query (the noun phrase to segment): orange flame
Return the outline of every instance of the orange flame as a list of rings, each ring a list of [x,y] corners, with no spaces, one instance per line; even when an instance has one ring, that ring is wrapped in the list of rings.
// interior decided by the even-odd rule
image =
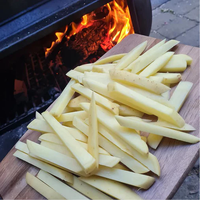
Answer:
[[[57,38],[56,41],[53,41],[50,48],[46,48],[45,55],[48,56],[54,46],[62,41],[63,37],[66,37],[67,41],[68,40],[72,37],[71,36],[76,34],[82,30],[82,29],[87,28],[93,25],[95,21],[99,20],[103,20],[107,24],[109,28],[106,37],[100,47],[106,51],[113,47],[114,45],[118,43],[124,38],[128,35],[134,33],[133,27],[132,26],[131,19],[129,11],[128,6],[123,6],[125,5],[123,0],[119,3],[118,3],[114,0],[113,1],[100,8],[107,8],[108,12],[108,16],[101,18],[103,19],[95,19],[96,15],[96,12],[94,11],[90,13],[83,16],[81,21],[78,25],[74,22],[72,22],[69,26],[71,26],[71,30],[67,35],[68,25],[63,33],[59,32],[56,32],[55,34]]]

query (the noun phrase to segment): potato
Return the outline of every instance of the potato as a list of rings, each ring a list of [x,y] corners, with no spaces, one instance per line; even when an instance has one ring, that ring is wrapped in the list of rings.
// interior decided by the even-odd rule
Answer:
[[[118,69],[123,69],[125,68],[136,59],[137,59],[142,52],[143,52],[147,45],[147,41],[145,41],[134,48],[122,58],[120,60],[117,64],[116,67]]]
[[[173,109],[161,104],[146,97],[121,85],[117,83],[112,83],[108,84],[108,89],[111,93],[112,91],[112,95],[120,96],[120,98],[124,98],[124,104],[128,105],[127,104],[127,101],[130,107],[131,107],[135,105],[140,108],[144,109],[160,118],[173,124],[179,127],[182,127],[185,123],[182,117],[174,110]],[[82,102],[81,106],[83,104]]]
[[[159,70],[161,72],[182,72],[186,69],[187,65],[187,62],[181,58],[180,57],[176,57],[175,54],[171,59],[164,67]]]
[[[184,60],[187,62],[187,65],[191,65],[193,60],[191,57],[185,54],[178,54],[174,55],[174,56]]]
[[[78,71],[72,70],[70,70],[66,75],[72,79],[80,83],[82,83],[82,80],[84,76],[84,74]]]
[[[92,71],[93,65],[95,64],[92,63],[88,63],[90,64],[84,64],[80,66],[78,66],[73,70],[83,73],[86,71]]]
[[[123,54],[117,54],[101,59],[97,60],[94,64],[95,65],[100,65],[113,62],[122,58],[127,54],[125,53],[121,53]]]
[[[91,186],[86,183],[85,183],[75,176],[73,176],[74,180],[73,178],[73,184],[68,184],[72,187],[81,193],[93,200],[112,200],[112,198],[111,198],[102,192]]]
[[[54,190],[61,195],[66,199],[72,199],[76,200],[78,199],[85,200],[89,200],[89,199],[69,186],[65,184],[53,176],[48,173],[44,171],[40,170],[37,176],[38,178],[46,184],[48,185]]]
[[[157,148],[159,145],[163,137],[164,136],[157,135],[150,133],[148,136],[147,142],[150,147],[154,149],[158,149]]]
[[[110,70],[110,77],[114,80],[119,82],[123,84],[126,84],[132,86],[138,87],[149,91],[153,93],[160,94],[169,90],[170,88],[161,83],[154,81],[150,80],[147,78],[143,77],[139,75],[124,71],[114,70]]]
[[[109,70],[114,69],[116,66],[116,64],[105,64],[103,65],[94,65],[93,69],[92,70],[93,72],[104,73],[109,73]]]
[[[94,176],[90,176],[92,177],[83,178],[85,177],[80,177],[79,179],[92,186],[109,195],[117,199],[128,199],[141,200],[141,198],[132,190],[128,187],[121,183],[111,180],[100,177]]]
[[[88,117],[88,114],[84,111],[76,111],[74,112],[73,112],[62,114],[57,118],[56,118],[58,122],[66,122],[73,121],[74,116],[81,117],[79,118],[84,119]]]
[[[121,104],[119,107],[119,115],[126,116],[136,116],[141,117],[145,114],[144,113],[134,109],[128,106]]]
[[[49,199],[64,199],[64,197],[62,196],[50,187],[40,180],[28,172],[26,174],[26,180],[27,184],[31,186],[34,189],[40,194],[46,198]]]
[[[68,105],[69,108],[81,109],[79,104],[83,102],[89,102],[91,101],[87,98],[81,95],[79,95],[79,96],[71,100]]]
[[[44,118],[49,124],[54,131],[59,137],[65,145],[71,152],[83,168],[86,174],[88,174],[92,172],[94,170],[95,166],[95,159],[83,148],[80,145],[75,139],[51,114],[47,111],[45,111],[42,115]]]
[[[73,183],[73,175],[68,172],[65,171],[61,169],[55,167],[44,162],[31,157],[28,155],[18,150],[13,155],[18,158],[32,165],[49,173],[59,178],[60,179],[65,181],[69,183]]]
[[[148,148],[145,142],[141,140],[140,135],[139,137],[138,133],[133,130],[127,129],[120,126],[115,119],[113,114],[98,106],[97,107],[97,115],[98,121],[102,124],[108,129],[119,137],[125,142],[143,155],[147,154],[148,152]],[[87,113],[89,109],[89,104],[87,103],[81,103],[81,106]]]
[[[200,139],[197,137],[183,132],[170,129],[163,127],[158,126],[148,123],[140,121],[135,120],[133,119],[129,119],[124,117],[118,116],[116,116],[117,121],[123,126],[134,129],[146,132],[149,132],[154,134],[163,136],[174,139],[182,141],[189,143],[196,143],[200,141]]]
[[[150,77],[151,78],[156,77],[156,78],[160,77],[158,78],[162,78],[162,83],[165,83],[163,84],[167,83],[172,84],[177,83],[181,81],[182,77],[180,73],[155,73],[157,74],[153,74],[155,75]]]
[[[35,116],[35,118],[40,120],[44,120],[44,119],[40,113],[36,111]]]
[[[118,105],[113,103],[106,98],[102,96],[97,93],[94,93],[95,99],[95,100],[97,104],[102,106],[114,114],[118,115],[119,114],[119,110]],[[88,88],[81,85],[77,83],[78,84],[76,84],[72,87],[74,91],[75,90],[78,93],[90,99],[91,99],[92,91],[93,90],[88,89]]]
[[[104,167],[100,167],[99,171],[96,173],[94,174],[97,176],[103,177],[108,179],[123,183],[133,186],[138,187],[144,189],[148,189],[155,181],[155,179],[149,176],[145,175],[143,175],[135,173],[132,172],[119,169],[110,168]]]
[[[67,105],[74,94],[75,93],[71,88],[72,85],[76,83],[75,82],[74,80],[70,80],[66,87],[65,88],[62,92],[60,96],[57,99],[53,105],[50,111],[50,112],[53,116],[58,117],[60,116]]]
[[[175,40],[171,40],[162,45],[158,48],[156,48],[149,53],[144,54],[137,59],[133,62],[131,67],[132,69],[132,73],[137,73],[142,70],[155,60],[155,59],[159,57],[165,53],[179,43],[180,42]]]
[[[89,124],[88,141],[88,151],[93,157],[96,161],[96,169],[98,169],[99,165],[99,152],[98,135],[98,127],[97,112],[97,108],[96,108],[94,92],[92,92],[92,94],[90,106],[88,114],[89,118]]]
[[[154,81],[157,82],[162,83],[163,81],[163,77],[150,76],[149,78],[148,76],[149,79]]]
[[[169,61],[172,57],[174,53],[175,52],[168,52],[164,54],[156,59],[142,71],[139,75],[144,77],[148,77],[154,74],[164,67]]]
[[[99,145],[112,155],[117,157],[120,158],[122,163],[126,166],[133,171],[137,173],[145,173],[149,171],[146,167],[129,155],[123,151],[111,142],[101,135],[99,133]],[[73,121],[74,126],[78,129],[83,131],[82,132],[86,135],[88,135],[89,126],[84,123],[81,119],[75,117]]]

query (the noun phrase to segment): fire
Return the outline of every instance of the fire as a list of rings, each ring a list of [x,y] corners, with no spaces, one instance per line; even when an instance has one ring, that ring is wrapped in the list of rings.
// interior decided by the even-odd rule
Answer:
[[[107,51],[122,40],[124,38],[128,35],[134,33],[134,32],[128,7],[129,6],[125,5],[123,0],[119,3],[118,4],[116,0],[111,1],[113,2],[108,3],[100,8],[102,14],[106,14],[106,15],[99,19],[97,15],[98,15],[97,11],[94,11],[90,13],[83,16],[80,23],[76,24],[78,23],[73,22],[68,26],[66,26],[66,28],[64,32],[56,32],[55,34],[57,38],[56,41],[53,41],[50,47],[46,48],[45,55],[48,56],[48,55],[56,44],[60,43],[65,36],[67,40],[70,40],[71,36],[76,34],[81,31],[85,28],[92,26],[95,22],[100,20],[106,23],[108,30],[106,36],[104,40],[101,44],[101,48],[105,51]],[[69,31],[68,27],[72,27]]]

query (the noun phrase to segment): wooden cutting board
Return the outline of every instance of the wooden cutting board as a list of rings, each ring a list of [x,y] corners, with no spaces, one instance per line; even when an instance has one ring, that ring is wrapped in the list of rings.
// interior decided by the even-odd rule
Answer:
[[[156,181],[150,189],[146,191],[136,191],[143,199],[157,199],[161,200],[171,198],[179,187],[190,170],[193,166],[198,157],[199,144],[194,144],[192,145],[170,139],[165,138],[156,151],[152,151],[158,159],[161,167],[161,174],[160,178],[156,177]],[[40,199],[44,198],[26,184],[25,177],[27,171],[37,175],[38,169],[12,156],[16,149],[13,148],[7,155],[1,163],[0,166],[0,195],[5,199]],[[183,74],[183,79],[194,83],[192,90],[183,107],[180,112],[181,116],[185,119],[185,121],[195,127],[196,131],[192,132],[193,135],[199,136],[199,87],[199,54],[200,52],[198,48],[180,44],[173,49],[177,53],[183,53],[193,57],[193,62],[191,66],[189,66]],[[134,47],[146,40],[148,41],[148,48],[149,48],[159,42],[160,40],[153,38],[135,34],[127,37],[119,44],[106,53],[103,57],[109,56],[115,54],[128,52]],[[20,140],[26,142],[27,139],[36,141],[40,134],[40,133],[28,130]]]

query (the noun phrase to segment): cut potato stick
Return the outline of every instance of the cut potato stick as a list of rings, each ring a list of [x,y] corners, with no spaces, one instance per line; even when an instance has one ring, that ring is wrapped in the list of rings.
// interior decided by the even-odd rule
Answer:
[[[141,136],[141,139],[145,142],[147,142],[147,137],[143,136]]]
[[[59,180],[48,173],[44,171],[40,170],[37,176],[38,178],[46,184],[48,185],[54,190],[65,198],[67,199],[71,199],[78,200],[78,199],[83,200],[89,200],[89,199],[69,186],[65,184]]]
[[[99,165],[99,152],[98,135],[98,128],[97,111],[95,102],[95,98],[94,93],[93,91],[92,94],[90,106],[88,114],[89,118],[89,124],[88,141],[88,151],[93,157],[96,161],[96,169],[98,169]]]
[[[31,157],[25,153],[21,152],[22,151],[17,150],[13,155],[18,158],[34,166],[38,167],[38,168],[43,170],[69,183],[73,183],[73,175],[61,169],[55,167],[44,162]]]
[[[94,65],[93,69],[92,70],[93,72],[104,73],[109,73],[109,70],[114,69],[116,66],[116,64],[105,64],[103,65]]]
[[[184,125],[185,123],[182,117],[174,110],[173,109],[161,104],[146,97],[121,85],[117,83],[111,83],[109,84],[108,85],[108,89],[111,93],[112,91],[112,95],[120,96],[120,98],[124,98],[124,103],[125,105],[128,101],[130,107],[132,107],[132,105],[135,105],[140,108],[147,110],[148,112],[153,114],[164,120],[169,122],[179,127],[185,126]],[[81,106],[83,104],[82,102]]]
[[[119,110],[118,105],[111,102],[111,101],[104,97],[96,93],[94,93],[95,99],[95,100],[97,104],[102,106],[111,112],[117,115],[119,114]],[[91,99],[92,92],[93,91],[89,89],[77,83],[78,84],[75,84],[72,88],[78,93],[90,99]]]
[[[164,54],[156,59],[142,71],[139,75],[143,76],[144,77],[148,77],[154,74],[164,67],[169,61],[172,57],[174,53],[175,52],[168,52]]]
[[[110,77],[114,80],[119,82],[125,84],[132,86],[138,87],[149,91],[153,93],[160,94],[161,94],[169,90],[170,88],[161,83],[154,81],[136,74],[131,73],[126,71],[114,70],[110,70]]]
[[[123,151],[111,142],[105,138],[101,135],[99,133],[99,145],[112,155],[117,157],[120,158],[122,163],[126,166],[133,171],[137,173],[145,173],[149,171],[146,167],[129,155]],[[74,126],[78,129],[83,131],[82,132],[86,135],[88,135],[89,127],[89,126],[84,123],[81,119],[75,117],[73,121]]]
[[[96,173],[94,174],[97,176],[103,177],[108,179],[123,183],[133,186],[138,187],[143,189],[147,189],[155,182],[155,178],[145,175],[143,175],[124,170],[104,167],[100,167],[99,171]]]
[[[82,168],[80,164],[78,163],[76,159],[70,157],[62,154],[58,152],[48,148],[40,145],[29,140],[27,140],[27,145],[31,156],[33,156],[40,160],[44,161],[51,164],[55,166],[69,171],[78,174],[82,173]]]
[[[116,116],[117,121],[123,126],[134,129],[146,132],[154,133],[154,134],[163,136],[174,139],[182,141],[189,143],[196,143],[200,141],[200,139],[197,137],[183,132],[170,129],[163,127],[158,126],[148,123],[140,121],[135,120],[133,119],[129,119],[124,117],[118,116]]]
[[[75,176],[73,176],[74,180],[73,178],[73,183],[69,185],[81,193],[93,200],[101,200],[99,199],[106,200],[111,200],[113,199],[102,192],[95,188],[82,181],[78,178]]]
[[[85,64],[78,66],[75,68],[73,69],[76,71],[83,73],[86,71],[92,71],[93,65],[95,64],[92,63],[88,63],[90,64]]]
[[[84,74],[78,71],[72,70],[70,70],[66,75],[72,79],[80,83],[82,83],[82,80],[84,76]]]
[[[88,114],[84,111],[77,111],[73,112],[62,114],[57,118],[55,118],[59,121],[57,122],[66,122],[73,121],[74,116],[76,116],[82,119],[84,119],[88,117]]]
[[[76,83],[75,82],[74,80],[70,80],[66,87],[65,88],[62,92],[60,96],[57,99],[53,105],[50,111],[50,112],[53,116],[58,117],[60,116],[67,105],[71,99],[74,94],[74,92],[71,88],[72,85]]]
[[[149,78],[148,76],[149,79],[157,82],[162,83],[163,79],[163,77],[150,76]]]
[[[172,84],[177,83],[181,81],[182,77],[180,73],[155,73],[157,74],[153,74],[155,75],[150,77],[151,78],[155,77],[159,78],[157,77],[161,78],[159,77],[163,78],[162,81],[162,83],[166,84],[167,83]]]
[[[44,120],[44,119],[40,113],[36,111],[35,116],[35,118],[40,120]]]
[[[170,98],[170,91],[168,91],[162,94],[163,99],[164,98],[167,100],[171,99]],[[174,107],[170,107],[173,108],[174,110]],[[170,105],[170,104],[169,103],[169,105]]]
[[[123,54],[116,54],[102,59],[102,58],[98,60],[93,64],[95,65],[100,65],[113,62],[120,59],[126,55],[126,53],[121,53]]]
[[[80,109],[80,105],[78,104],[85,102],[89,102],[91,101],[87,98],[81,95],[71,100],[68,105],[69,108],[73,108]]]
[[[29,151],[27,146],[26,143],[24,143],[20,141],[18,141],[15,146],[16,149],[21,151],[22,152],[23,152],[27,154],[29,154]]]
[[[179,43],[180,42],[175,40],[171,40],[167,42],[158,48],[157,48],[153,51],[152,51],[149,53],[147,53],[141,56],[132,63],[131,69],[132,67],[132,73],[137,73],[142,70],[155,60],[155,59],[159,57],[165,53]]]
[[[186,69],[187,65],[187,64],[186,60],[183,59],[174,55],[170,60],[164,67],[159,70],[161,72],[182,72]]]
[[[145,41],[134,48],[129,52],[122,58],[120,60],[117,64],[116,67],[118,69],[123,69],[125,68],[136,59],[137,59],[142,52],[143,52],[147,45],[147,41]]]
[[[80,177],[79,179],[92,186],[109,195],[117,199],[141,200],[141,198],[132,190],[128,187],[121,183],[111,180],[100,177],[94,176],[90,176],[92,177],[83,178],[85,177]]]
[[[192,59],[191,57],[185,54],[177,54],[173,56],[177,57],[181,59],[184,59],[187,63],[187,65],[191,65],[193,60]]]
[[[61,200],[62,199],[66,199],[50,187],[40,180],[28,172],[26,174],[26,180],[27,184],[31,186],[34,189],[40,194],[46,198],[47,199],[57,199]]]
[[[119,115],[126,116],[134,116],[141,117],[145,114],[144,113],[130,107],[122,104],[119,106]]]
[[[80,145],[75,139],[51,114],[47,111],[43,113],[42,114],[42,115],[44,118],[49,124],[54,131],[59,137],[74,156],[81,165],[83,168],[86,174],[91,173],[95,167],[95,159],[81,146]]]
[[[98,106],[97,107],[97,115],[98,121],[102,124],[108,129],[112,132],[114,133],[137,151],[144,155],[148,153],[148,148],[145,142],[141,140],[141,139],[137,132],[133,130],[128,129],[120,126],[117,122],[113,114]],[[89,104],[87,103],[81,103],[81,107],[87,112],[89,111]]]

